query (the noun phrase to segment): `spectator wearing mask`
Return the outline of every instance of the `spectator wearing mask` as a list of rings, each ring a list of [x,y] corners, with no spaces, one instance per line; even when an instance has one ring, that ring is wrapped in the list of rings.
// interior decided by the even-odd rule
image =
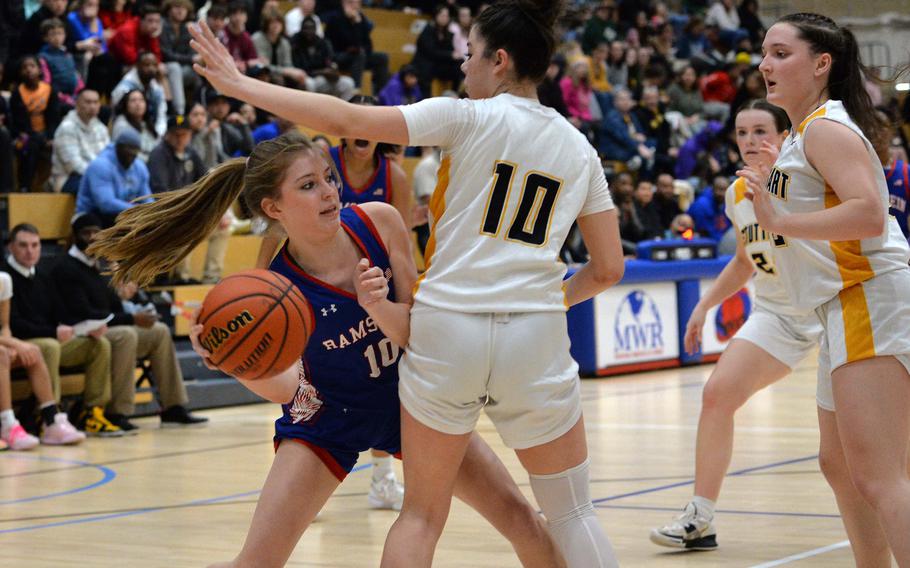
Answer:
[[[76,107],[67,114],[56,131],[55,138],[57,142],[54,146],[52,154],[51,184],[54,191],[76,194],[83,176],[88,166],[111,141],[106,127],[98,118],[100,107],[100,96],[95,90],[84,89],[76,97]]]
[[[150,196],[149,175],[145,162],[137,159],[141,143],[138,135],[133,130],[125,130],[115,137],[114,143],[105,148],[89,165],[81,181],[76,201],[76,213],[91,213],[101,219],[102,226],[111,226],[119,213],[134,206],[134,199]]]
[[[41,31],[45,42],[39,53],[39,62],[41,66],[44,81],[51,84],[57,94],[63,108],[70,110],[74,105],[76,93],[83,87],[83,82],[77,70],[75,60],[65,47],[66,35],[66,30],[63,22],[56,18],[51,18],[42,22]]]
[[[719,242],[723,236],[731,227],[731,223],[725,212],[725,198],[726,190],[729,185],[728,179],[722,176],[716,176],[713,180],[711,187],[705,189],[699,197],[692,203],[687,212],[695,222],[695,231]]]
[[[48,372],[54,400],[60,399],[60,367],[83,366],[85,379],[81,409],[77,421],[91,436],[114,437],[124,434],[104,416],[103,407],[109,402],[111,389],[110,344],[103,336],[103,330],[94,330],[76,337],[74,328],[63,323],[64,307],[48,272],[38,266],[41,255],[41,242],[37,227],[23,222],[11,229],[7,256],[1,270],[10,275],[12,282],[12,298],[9,309],[10,322],[9,329],[14,336],[31,344],[37,348]],[[42,412],[46,426],[51,419],[57,427],[46,427],[42,439],[46,437],[62,443],[77,443],[65,414],[58,419],[59,413],[51,417],[49,409]]]
[[[350,74],[358,88],[361,86],[363,71],[368,69],[372,72],[373,92],[378,94],[389,78],[388,54],[374,51],[370,35],[374,24],[361,12],[362,0],[341,0],[341,9],[326,16],[325,23],[325,36],[331,43],[335,51],[335,61],[340,69]]]
[[[338,67],[334,60],[334,52],[330,43],[325,39],[318,36],[316,32],[317,24],[312,18],[306,18],[302,23],[300,31],[292,39],[292,57],[294,65],[305,72],[307,76],[305,83],[306,90],[335,96],[347,100],[354,96],[357,87],[352,77],[340,75]]]
[[[24,56],[20,64],[20,83],[12,92],[10,99],[10,135],[15,141],[19,162],[19,185],[22,192],[30,191],[39,163],[45,160],[49,161],[53,137],[60,120],[60,103],[56,92],[50,84],[41,80],[41,73],[38,60],[33,56]]]
[[[158,81],[159,73],[158,63],[155,55],[150,52],[144,52],[139,56],[136,66],[124,76],[114,89],[112,93],[112,104],[117,107],[125,93],[135,90],[141,90],[146,101],[146,111],[151,120],[152,129],[156,137],[163,133],[166,127],[167,117],[167,109],[166,94],[162,84]]]
[[[112,317],[104,335],[110,342],[112,350],[112,393],[106,414],[112,423],[128,433],[139,428],[128,419],[134,412],[136,362],[140,359],[150,359],[153,381],[161,401],[161,427],[199,424],[206,422],[206,418],[196,417],[187,411],[188,398],[169,328],[158,320],[157,313],[145,310],[132,314],[125,311],[118,292],[112,289],[98,260],[87,254],[88,246],[101,229],[102,220],[90,212],[75,215],[72,225],[74,242],[67,254],[54,268],[52,274],[62,298],[69,322]],[[129,298],[136,294],[134,290],[119,290],[122,297]]]

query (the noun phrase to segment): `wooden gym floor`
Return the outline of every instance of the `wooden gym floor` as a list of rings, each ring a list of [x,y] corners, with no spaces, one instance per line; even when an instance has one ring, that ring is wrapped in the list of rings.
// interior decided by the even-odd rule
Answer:
[[[710,365],[582,382],[592,468],[592,492],[600,518],[616,548],[621,564],[628,567],[801,566],[851,566],[851,557],[834,499],[818,469],[814,362],[807,359],[792,376],[756,396],[738,415],[736,447],[716,517],[720,549],[710,553],[678,553],[650,544],[649,530],[673,517],[690,496],[695,433],[702,386],[711,369]],[[156,418],[136,420],[142,427],[138,436],[118,439],[91,439],[79,448],[43,448],[27,453],[0,453],[0,567],[58,568],[63,567],[197,567],[232,558],[244,539],[258,493],[271,462],[272,423],[280,408],[276,405],[255,405],[205,412],[212,420],[206,428],[158,430]],[[351,474],[301,541],[288,565],[349,568],[377,566],[384,537],[396,513],[369,510],[366,501],[370,470],[365,466]],[[435,566],[491,568],[519,566],[507,543],[472,511],[456,501],[436,555]],[[529,497],[527,480],[516,459],[502,445],[487,419],[482,418],[479,430],[496,449]]]

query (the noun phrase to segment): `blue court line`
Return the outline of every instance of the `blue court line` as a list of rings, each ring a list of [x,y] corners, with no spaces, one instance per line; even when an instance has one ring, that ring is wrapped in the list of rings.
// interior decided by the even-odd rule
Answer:
[[[254,490],[230,495],[192,501],[180,504],[155,507],[149,507],[125,512],[92,516],[50,523],[39,524],[0,530],[0,534],[24,532],[69,525],[82,524],[149,513],[179,507],[184,507],[217,503],[259,494],[262,490]],[[371,464],[364,464],[354,468],[351,473],[355,473],[371,467]],[[116,475],[112,470],[111,474]]]
[[[838,514],[806,513],[792,512],[759,511],[737,510],[717,510],[714,512],[720,514],[743,515],[770,516],[799,517],[808,518],[822,518],[839,519],[842,517]],[[597,505],[598,508],[654,511],[679,512],[679,508],[651,506],[619,505],[603,504],[605,505]]]
[[[102,472],[103,476],[99,481],[83,486],[67,490],[60,492],[12,500],[0,501],[0,505],[8,505],[54,498],[86,491],[102,486],[112,481],[117,475],[115,471],[105,466],[96,465],[89,462],[44,456],[37,455],[33,456],[13,454],[7,454],[2,457],[13,459],[23,459],[37,461],[50,461],[93,468]]]
[[[668,484],[647,489],[624,493],[612,496],[593,500],[594,504],[612,501],[623,498],[647,494],[674,488],[690,485],[694,483],[694,479]],[[759,471],[806,461],[817,459],[818,455],[814,454],[809,456],[776,462],[769,464],[742,469],[729,473],[728,476],[738,476],[757,471]]]

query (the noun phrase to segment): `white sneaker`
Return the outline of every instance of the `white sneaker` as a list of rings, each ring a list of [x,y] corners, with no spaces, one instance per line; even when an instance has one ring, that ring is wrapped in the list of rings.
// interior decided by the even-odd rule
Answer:
[[[86,439],[86,435],[82,432],[78,431],[69,421],[66,413],[61,412],[54,415],[54,422],[49,425],[45,425],[40,438],[41,443],[47,445],[67,445],[78,444]]]
[[[24,451],[32,449],[39,444],[38,438],[26,432],[19,422],[7,430],[3,430],[0,434],[0,438],[8,445],[9,449],[16,451]]]
[[[690,502],[685,508],[683,513],[670,523],[658,529],[651,529],[650,540],[654,543],[662,546],[692,550],[715,550],[718,546],[716,540],[716,531],[711,519],[700,514],[695,504]]]
[[[368,496],[368,501],[371,508],[376,509],[386,509],[400,511],[402,506],[404,491],[403,485],[397,481],[394,473],[389,473],[379,480],[373,479]]]

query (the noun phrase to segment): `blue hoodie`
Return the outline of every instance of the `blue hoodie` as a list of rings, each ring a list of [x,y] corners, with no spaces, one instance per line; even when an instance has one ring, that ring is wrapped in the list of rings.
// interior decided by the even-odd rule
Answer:
[[[77,196],[76,212],[92,212],[107,215],[115,215],[133,206],[132,199],[151,195],[147,165],[139,158],[135,159],[128,169],[124,169],[117,159],[115,144],[110,144],[88,166],[82,178]]]

